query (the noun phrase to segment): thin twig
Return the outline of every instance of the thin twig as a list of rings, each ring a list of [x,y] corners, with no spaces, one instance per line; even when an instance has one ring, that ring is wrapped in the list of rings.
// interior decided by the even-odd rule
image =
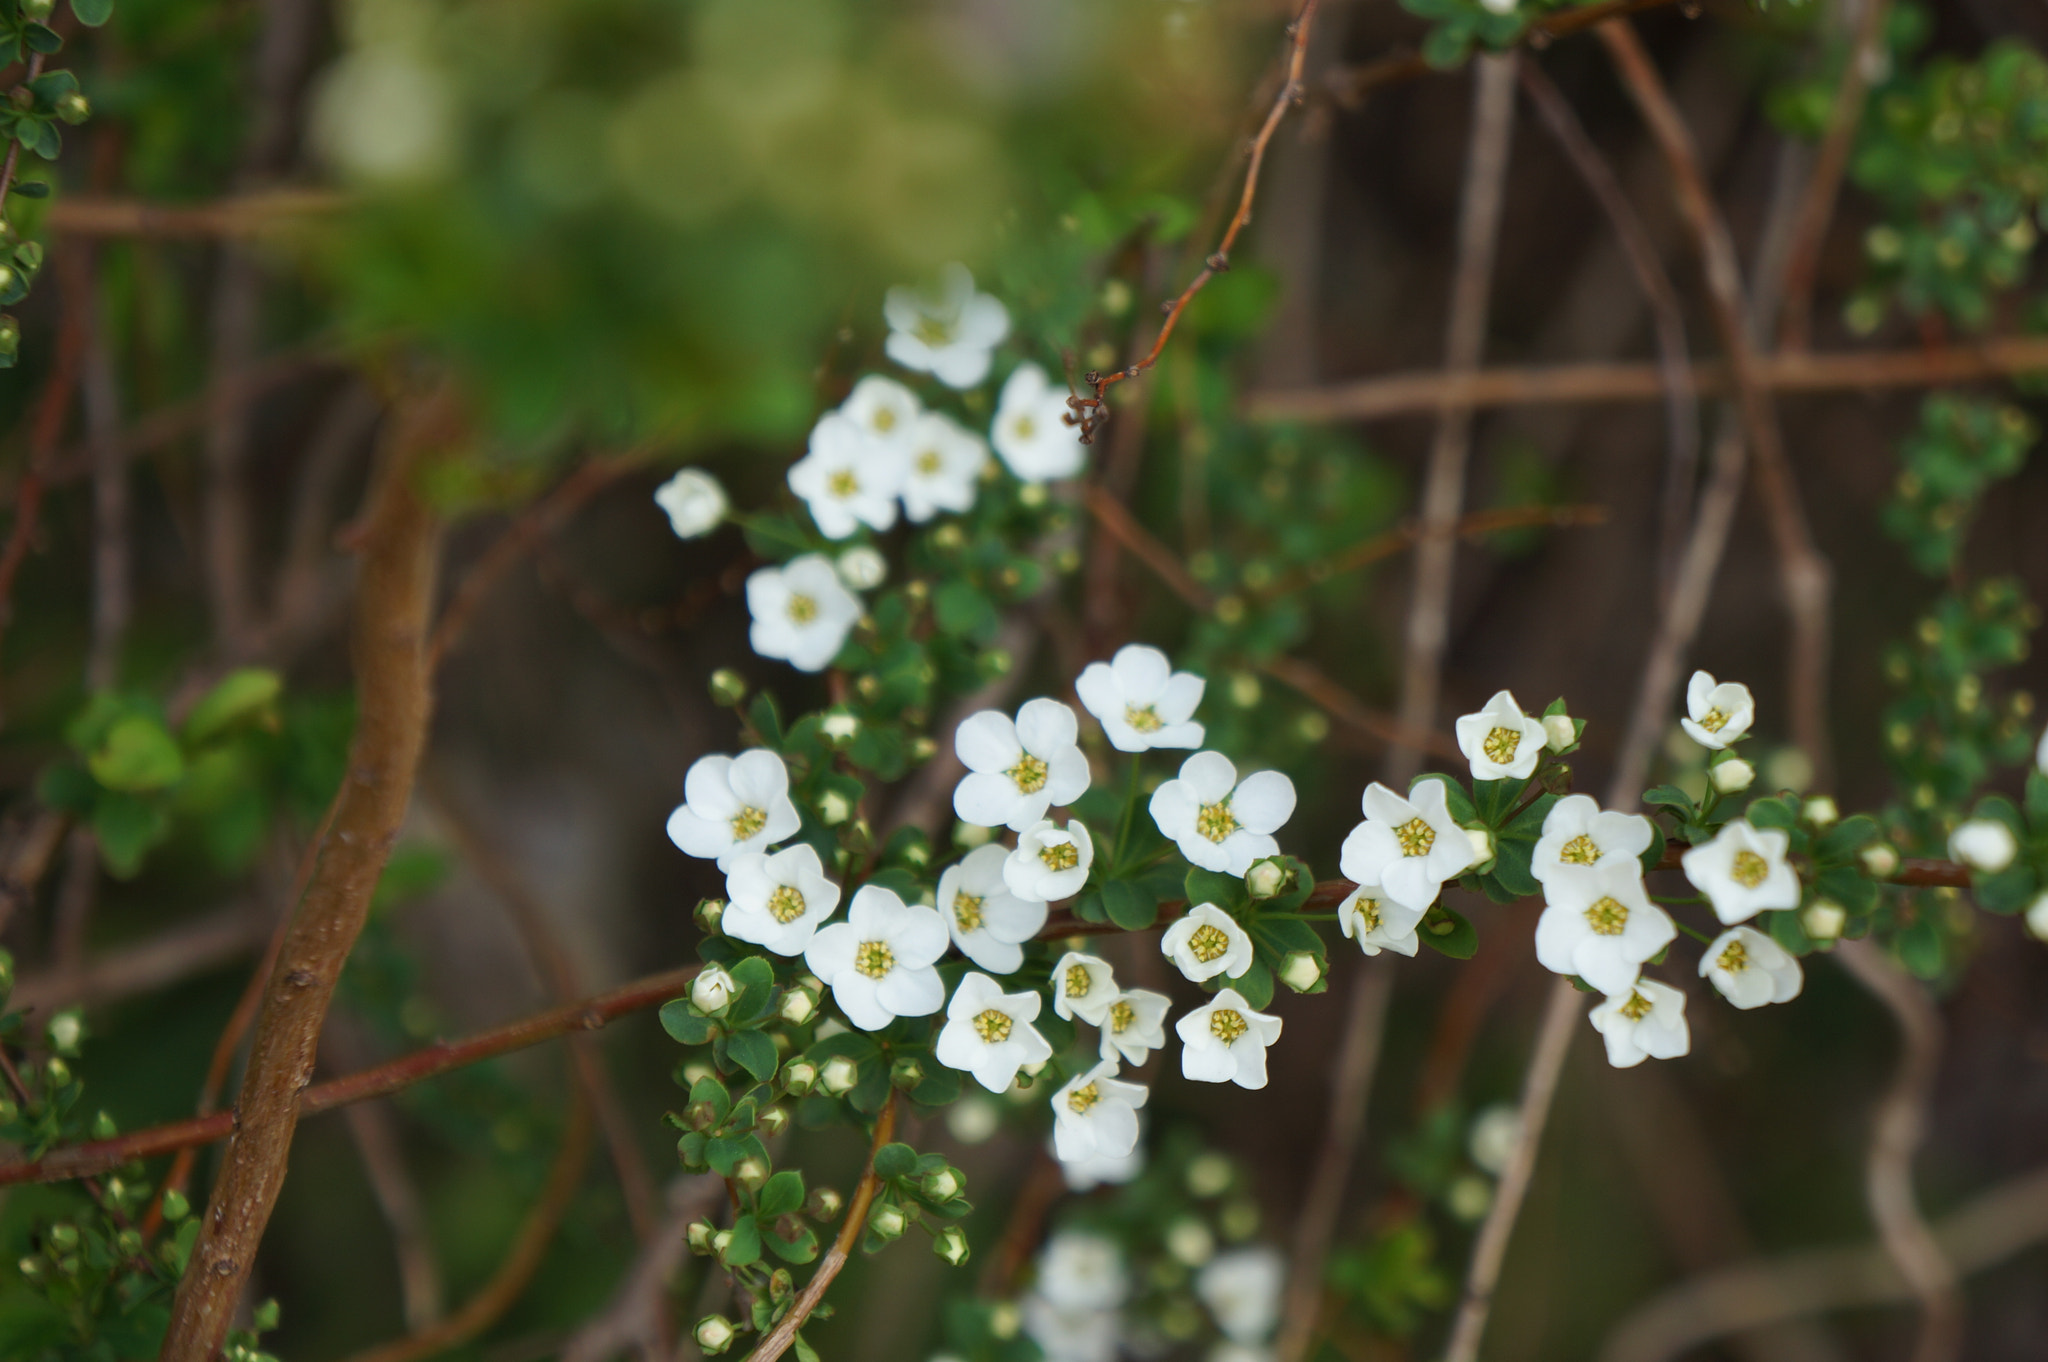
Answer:
[[[605,1362],[624,1353],[645,1362],[667,1362],[672,1334],[668,1298],[676,1276],[686,1259],[688,1225],[708,1214],[727,1198],[724,1179],[710,1174],[674,1178],[665,1194],[665,1213],[654,1235],[644,1242],[619,1289],[605,1309],[585,1321],[558,1351],[562,1362]]]
[[[1455,740],[1435,730],[1418,731],[1404,727],[1395,717],[1369,707],[1312,663],[1294,656],[1278,656],[1258,664],[1259,671],[1291,687],[1336,720],[1390,746],[1400,743],[1452,762],[1461,756]]]
[[[22,1011],[51,1011],[65,1007],[97,1007],[169,986],[209,971],[256,948],[272,934],[274,914],[241,904],[178,925],[133,945],[102,953],[71,974],[56,970],[22,978],[10,996],[9,1007]]]
[[[346,207],[349,199],[330,190],[274,189],[246,192],[199,204],[166,204],[145,200],[71,194],[54,201],[42,222],[53,235],[80,237],[202,238],[259,236],[309,220],[329,216]]]
[[[0,930],[4,930],[16,912],[31,902],[35,889],[47,871],[71,824],[68,816],[53,810],[39,809],[25,818],[9,819],[5,827],[6,837],[4,851],[0,851]]]
[[[1271,599],[1316,585],[1403,551],[1428,538],[1476,539],[1510,530],[1541,527],[1556,528],[1600,526],[1608,521],[1608,509],[1600,504],[1514,507],[1467,513],[1451,525],[1433,530],[1411,523],[1359,543],[1298,571],[1278,578],[1253,594],[1257,600]]]

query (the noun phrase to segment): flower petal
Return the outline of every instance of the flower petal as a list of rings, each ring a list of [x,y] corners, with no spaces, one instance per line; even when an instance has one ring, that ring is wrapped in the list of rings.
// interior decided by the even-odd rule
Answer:
[[[1071,708],[1055,699],[1038,698],[1026,702],[1018,711],[1015,726],[1016,735],[1024,750],[1044,759],[1050,759],[1075,745],[1078,734],[1077,719]]]
[[[960,723],[955,734],[955,750],[961,761],[970,771],[998,773],[1015,766],[1023,752],[1015,725],[1009,717],[997,711],[987,710],[971,715]]]
[[[1284,774],[1277,771],[1259,771],[1246,776],[1237,786],[1231,801],[1231,811],[1242,826],[1254,833],[1269,834],[1283,826],[1291,816],[1296,804],[1296,792],[1292,781]]]
[[[1130,644],[1119,650],[1111,665],[1127,702],[1141,706],[1153,704],[1159,699],[1169,680],[1171,668],[1166,655],[1158,649],[1143,644]]]

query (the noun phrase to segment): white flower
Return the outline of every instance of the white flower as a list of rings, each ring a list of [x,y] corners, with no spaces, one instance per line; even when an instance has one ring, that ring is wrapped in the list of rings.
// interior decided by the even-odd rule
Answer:
[[[1093,861],[1092,839],[1083,821],[1071,818],[1063,828],[1046,819],[1021,832],[1016,849],[1007,856],[1003,869],[1004,881],[1012,893],[1022,899],[1048,903],[1073,896],[1085,886]]]
[[[1191,672],[1174,673],[1164,652],[1146,645],[1134,644],[1120,648],[1110,663],[1094,662],[1084,668],[1074,686],[1082,703],[1101,724],[1111,745],[1122,752],[1140,752],[1157,748],[1199,748],[1205,728],[1191,719],[1205,691],[1205,679]]]
[[[1253,942],[1243,928],[1227,913],[1210,902],[1196,905],[1163,933],[1160,948],[1189,981],[1202,982],[1222,973],[1233,979],[1242,977],[1254,962]]]
[[[1220,753],[1205,750],[1190,757],[1182,764],[1177,778],[1163,782],[1152,794],[1148,809],[1160,831],[1176,844],[1188,862],[1210,871],[1242,876],[1254,861],[1278,853],[1278,843],[1271,834],[1286,823],[1295,808],[1296,794],[1290,778],[1276,771],[1257,771],[1239,781],[1235,766]]]
[[[1480,711],[1456,719],[1455,730],[1459,746],[1469,762],[1474,781],[1521,780],[1533,774],[1549,739],[1543,720],[1527,716],[1505,688],[1493,695]]]
[[[1680,861],[1687,879],[1708,898],[1722,924],[1731,925],[1748,920],[1764,910],[1797,908],[1801,895],[1799,876],[1787,859],[1789,834],[1779,829],[1757,829],[1746,820],[1737,818],[1724,826],[1714,840],[1686,851]]]
[[[1545,745],[1554,752],[1561,752],[1577,741],[1577,729],[1573,720],[1567,715],[1547,715],[1541,720],[1545,734]]]
[[[1188,1079],[1209,1082],[1234,1082],[1247,1089],[1261,1089],[1267,1085],[1266,1049],[1278,1039],[1282,1029],[1282,1018],[1255,1012],[1235,989],[1224,987],[1207,1005],[1185,1014],[1175,1025],[1183,1044],[1183,1073]]]
[[[1748,788],[1754,781],[1756,773],[1751,763],[1739,758],[1716,763],[1709,771],[1709,778],[1715,790],[1723,794],[1739,793]]]
[[[1748,732],[1755,718],[1754,700],[1748,688],[1740,683],[1717,683],[1711,674],[1699,669],[1690,678],[1687,693],[1688,716],[1680,721],[1684,731],[1702,746],[1714,750],[1724,749]]]
[[[703,968],[693,980],[690,992],[690,1002],[699,1011],[706,1014],[716,1014],[723,1011],[738,990],[734,978],[723,968],[714,964]]]
[[[834,912],[841,898],[841,888],[825,876],[819,855],[810,844],[800,843],[773,854],[752,853],[734,858],[728,870],[726,884],[729,901],[720,921],[720,930],[728,936],[762,946],[785,957],[802,954],[819,926]]]
[[[1055,989],[1053,1003],[1055,1014],[1064,1019],[1078,1019],[1100,1027],[1119,994],[1110,963],[1098,957],[1071,950],[1059,960],[1051,973]]]
[[[1377,886],[1360,885],[1338,908],[1338,921],[1344,936],[1357,940],[1363,954],[1374,957],[1385,948],[1412,958],[1420,948],[1417,928],[1427,908],[1410,908],[1387,899]]]
[[[1151,1051],[1163,1048],[1165,1043],[1164,1020],[1171,1002],[1165,994],[1143,989],[1130,989],[1119,993],[1106,1010],[1100,1023],[1100,1058],[1106,1060],[1119,1057],[1134,1066],[1142,1065]]]
[[[1536,955],[1545,968],[1562,975],[1576,975],[1609,996],[1625,992],[1637,980],[1641,965],[1661,952],[1677,935],[1671,917],[1647,896],[1639,866],[1623,858],[1600,863],[1587,874],[1556,878],[1545,885],[1546,906],[1535,932]]]
[[[1196,1275],[1195,1292],[1222,1332],[1237,1344],[1252,1345],[1266,1341],[1278,1323],[1286,1267],[1282,1255],[1272,1247],[1260,1246],[1229,1251],[1216,1256]]]
[[[1749,926],[1737,926],[1723,933],[1707,946],[1698,970],[1736,1008],[1746,1010],[1772,1003],[1785,1003],[1799,996],[1803,983],[1803,972],[1797,959],[1771,939]]]
[[[1015,370],[1003,386],[991,434],[994,450],[1014,476],[1027,483],[1041,483],[1079,474],[1085,464],[1085,446],[1081,445],[1079,429],[1065,420],[1069,413],[1066,390],[1053,386],[1042,369],[1028,362]]]
[[[839,411],[824,414],[811,431],[808,454],[788,469],[787,481],[792,491],[802,498],[820,531],[830,539],[847,539],[862,523],[881,531],[895,525],[898,498],[909,462],[902,444],[878,439]]]
[[[800,818],[788,794],[788,772],[780,756],[764,749],[754,749],[733,757],[718,755],[702,757],[687,772],[684,785],[685,802],[672,811],[665,828],[674,844],[688,855],[716,861],[721,870],[729,870],[736,857],[763,850],[794,834],[800,828]]]
[[[2003,871],[2011,865],[2018,852],[2018,844],[2010,828],[2004,823],[1994,819],[1977,818],[1963,821],[1951,833],[1948,840],[1950,858],[1982,873],[1995,874]]]
[[[962,721],[955,733],[956,754],[969,771],[954,791],[954,810],[963,821],[982,826],[1006,826],[1019,833],[1043,820],[1049,807],[1069,805],[1088,789],[1091,772],[1077,744],[1078,722],[1072,710],[1062,702],[1041,698],[1025,702],[1014,720],[996,711],[981,711]]]
[[[945,1002],[945,988],[933,966],[947,948],[948,936],[937,911],[927,907],[906,904],[891,890],[868,884],[854,893],[847,920],[820,928],[804,953],[807,966],[831,989],[835,1000],[852,1024],[866,1031],[880,1030],[899,1016],[924,1016],[936,1012]]]
[[[1649,1057],[1668,1059],[1686,1055],[1690,1047],[1689,1029],[1684,1014],[1686,998],[1679,990],[1654,980],[1642,979],[1626,992],[1610,997],[1591,1011],[1590,1020],[1604,1038],[1610,1064],[1617,1068],[1633,1067]]]
[[[2048,891],[2044,891],[2035,898],[2025,913],[2025,923],[2030,933],[2043,942],[2048,942]]]
[[[1127,1300],[1129,1285],[1122,1251],[1114,1240],[1087,1231],[1058,1231],[1048,1239],[1037,1260],[1036,1292],[1048,1302],[1064,1310],[1115,1310]]]
[[[1137,1144],[1139,1125],[1136,1109],[1144,1105],[1150,1093],[1143,1085],[1117,1080],[1118,1066],[1114,1060],[1104,1060],[1066,1084],[1053,1097],[1055,1155],[1062,1161],[1127,1155]]]
[[[1031,940],[1044,925],[1049,912],[1046,903],[1022,900],[1009,891],[1002,871],[1009,852],[997,843],[974,848],[961,862],[942,871],[937,888],[937,907],[957,948],[977,965],[996,974],[1013,974],[1022,963],[1022,943]]]
[[[1346,838],[1340,850],[1341,874],[1359,884],[1380,886],[1383,897],[1414,912],[1426,911],[1436,900],[1443,884],[1475,863],[1472,841],[1449,814],[1444,781],[1424,778],[1416,784],[1406,800],[1381,783],[1372,783],[1362,794],[1364,819]]]
[[[683,540],[699,537],[709,532],[722,522],[729,508],[727,495],[717,479],[701,468],[690,467],[680,470],[656,490],[654,498],[658,505],[668,516],[674,533]]]
[[[849,588],[856,590],[868,590],[880,585],[887,577],[887,560],[877,549],[867,545],[858,545],[839,555],[836,564],[839,575]]]
[[[1118,1313],[1112,1310],[1061,1308],[1034,1292],[1024,1299],[1021,1312],[1023,1328],[1043,1354],[1046,1362],[1114,1362],[1122,1332]]]
[[[914,421],[923,413],[919,399],[909,388],[893,379],[878,375],[869,375],[859,380],[837,410],[867,434],[886,442],[902,442]]]
[[[758,655],[787,661],[801,671],[820,672],[829,666],[863,611],[859,599],[844,587],[832,564],[821,554],[806,554],[779,568],[765,567],[750,574],[745,587],[752,621],[749,642]]]
[[[1595,866],[1611,860],[1632,862],[1639,868],[1640,858],[1653,842],[1654,830],[1649,820],[1641,815],[1601,810],[1592,796],[1573,794],[1560,798],[1545,817],[1542,833],[1532,853],[1531,874],[1546,885],[1554,879],[1586,876]]]
[[[942,1065],[970,1073],[983,1087],[998,1094],[1009,1089],[1022,1065],[1044,1063],[1052,1054],[1051,1046],[1033,1025],[1043,1001],[1037,992],[1028,990],[1006,995],[996,981],[976,971],[965,974],[947,1007],[947,1020],[934,1045],[934,1055]]]
[[[966,512],[973,506],[980,477],[989,460],[987,442],[942,413],[924,413],[913,422],[903,439],[908,461],[901,493],[905,512],[911,521],[923,524],[939,511]]]
[[[1000,300],[975,290],[973,276],[963,264],[950,263],[941,270],[939,288],[935,293],[899,287],[887,291],[883,312],[892,332],[884,343],[887,356],[907,369],[930,372],[949,387],[967,389],[981,382],[990,368],[993,348],[1009,334],[1009,315]]]
[[[1122,1185],[1135,1179],[1145,1168],[1145,1156],[1141,1121],[1141,1138],[1129,1154],[1121,1157],[1100,1156],[1061,1163],[1060,1168],[1068,1189],[1074,1192],[1086,1192],[1100,1185]]]

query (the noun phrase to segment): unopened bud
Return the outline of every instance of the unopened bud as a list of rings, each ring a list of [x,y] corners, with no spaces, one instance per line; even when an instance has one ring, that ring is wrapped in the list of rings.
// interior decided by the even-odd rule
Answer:
[[[778,1009],[778,1014],[782,1020],[792,1025],[802,1025],[810,1021],[817,1013],[819,1000],[816,994],[806,988],[796,987],[785,991]]]
[[[893,1240],[901,1236],[909,1226],[908,1217],[898,1204],[891,1202],[876,1207],[869,1220],[870,1228],[883,1240]]]
[[[937,754],[937,744],[929,735],[920,735],[912,740],[910,752],[912,761],[922,763],[930,760]]]
[[[950,1201],[960,1195],[964,1186],[962,1178],[956,1170],[949,1167],[935,1170],[921,1179],[920,1190],[929,1199],[940,1202]]]
[[[1306,992],[1315,987],[1322,977],[1323,966],[1313,953],[1306,951],[1294,951],[1287,956],[1280,971],[1280,980],[1295,992]]]
[[[1487,828],[1476,826],[1468,826],[1463,829],[1471,843],[1473,850],[1472,865],[1481,865],[1494,857],[1494,846],[1492,833]]]
[[[1816,795],[1805,800],[1802,809],[1803,816],[1807,822],[1818,828],[1824,828],[1832,825],[1839,820],[1839,811],[1836,802],[1832,797],[1824,795]]]
[[[1539,783],[1546,792],[1562,796],[1571,792],[1573,777],[1573,770],[1569,763],[1553,762],[1542,767],[1538,774]]]
[[[835,790],[827,790],[820,796],[818,808],[821,820],[826,826],[836,826],[845,822],[852,815],[852,804],[843,794]]]
[[[70,1056],[76,1056],[85,1035],[85,1029],[82,1017],[76,1010],[68,1010],[56,1014],[50,1019],[47,1029],[48,1040],[58,1052]]]
[[[698,1347],[707,1355],[716,1355],[725,1352],[733,1343],[736,1333],[733,1325],[721,1316],[713,1314],[702,1318],[696,1325],[693,1336]]]
[[[47,1233],[48,1241],[60,1250],[67,1251],[77,1246],[80,1237],[78,1229],[72,1224],[60,1222],[52,1226]]]
[[[722,966],[709,965],[699,972],[691,986],[690,1001],[697,1010],[707,1015],[718,1015],[727,1008],[738,990],[735,980]]]
[[[105,1140],[113,1138],[118,1132],[117,1124],[108,1112],[102,1110],[97,1112],[90,1126],[90,1136],[96,1140]]]
[[[1164,1239],[1168,1252],[1175,1260],[1188,1267],[1199,1267],[1213,1256],[1215,1247],[1213,1235],[1204,1222],[1193,1216],[1185,1216],[1171,1223]]]
[[[1801,915],[1801,924],[1809,937],[1820,942],[1839,938],[1846,924],[1847,914],[1841,904],[1829,899],[1822,898],[1815,900],[1804,909]]]
[[[729,1247],[733,1237],[733,1232],[729,1229],[720,1229],[713,1234],[711,1240],[712,1253],[722,1260]]]
[[[812,1191],[805,1203],[804,1214],[814,1220],[825,1223],[835,1220],[844,1209],[843,1195],[831,1188],[817,1188]]]
[[[1287,871],[1277,860],[1265,859],[1257,862],[1251,866],[1245,877],[1247,888],[1251,899],[1260,900],[1273,898],[1284,888],[1287,878]]]
[[[2048,890],[2036,896],[2026,911],[2024,920],[2030,933],[2043,943],[2048,943]]]
[[[1746,760],[1735,758],[1718,763],[1711,768],[1709,776],[1714,789],[1721,794],[1739,793],[1749,788],[1755,778],[1755,768]]]
[[[757,1188],[766,1181],[769,1175],[769,1169],[761,1159],[750,1157],[740,1161],[735,1167],[733,1174],[734,1181],[744,1188],[752,1189]]]
[[[790,1118],[787,1109],[776,1106],[771,1106],[762,1110],[757,1118],[756,1124],[758,1129],[765,1134],[772,1136],[781,1133],[787,1126]]]
[[[828,740],[839,743],[850,741],[859,733],[860,721],[857,715],[841,710],[827,713],[821,721],[821,731]]]
[[[893,1062],[889,1079],[894,1087],[907,1091],[915,1088],[924,1081],[925,1073],[922,1063],[916,1058],[911,1056],[903,1056]]]
[[[1898,871],[1900,858],[1896,849],[1887,842],[1879,841],[1863,848],[1857,854],[1867,874],[1873,879],[1888,880]]]
[[[52,1057],[46,1062],[45,1071],[50,1084],[61,1087],[71,1082],[71,1071],[62,1058]]]
[[[936,1236],[934,1243],[934,1252],[949,1264],[956,1267],[965,1263],[970,1255],[970,1249],[966,1236],[958,1225],[949,1225]]]
[[[79,92],[71,91],[60,97],[55,104],[55,112],[60,119],[68,124],[76,125],[84,122],[91,116],[92,108],[87,98]]]
[[[1576,723],[1568,715],[1549,715],[1542,719],[1547,747],[1554,752],[1562,752],[1577,741]]]
[[[783,1067],[782,1078],[785,1090],[792,1095],[801,1096],[809,1093],[819,1080],[819,1072],[817,1066],[808,1060],[799,1058],[791,1061]]]
[[[789,1299],[794,1293],[793,1277],[787,1268],[777,1268],[769,1277],[769,1291],[771,1299],[779,1302]]]
[[[707,935],[721,935],[722,917],[727,905],[724,900],[712,898],[700,901],[694,915],[701,930]]]
[[[1948,845],[1951,858],[1977,871],[1988,874],[1999,874],[2010,866],[2018,853],[2018,844],[2013,832],[2005,823],[1991,819],[1970,819],[1962,823],[1951,833]]]
[[[843,1056],[835,1056],[827,1061],[820,1074],[819,1084],[828,1094],[841,1095],[851,1090],[859,1080],[858,1068],[852,1060]]]
[[[164,1191],[161,1201],[162,1214],[165,1221],[174,1223],[184,1218],[190,1211],[189,1201],[183,1193],[174,1188]]]
[[[700,1219],[687,1226],[687,1242],[691,1251],[700,1256],[707,1256],[714,1251],[714,1240],[718,1229],[707,1219]]]
[[[988,1319],[989,1332],[997,1339],[1006,1341],[1015,1337],[1021,1328],[1021,1311],[1014,1303],[1005,1301],[998,1304],[991,1310]]]

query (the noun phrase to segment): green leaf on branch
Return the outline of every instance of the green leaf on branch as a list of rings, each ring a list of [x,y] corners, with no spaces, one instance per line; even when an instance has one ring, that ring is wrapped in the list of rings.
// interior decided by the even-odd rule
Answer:
[[[1473,803],[1480,822],[1491,829],[1498,829],[1520,800],[1528,784],[1526,780],[1475,781],[1472,791]]]
[[[1125,931],[1141,931],[1150,928],[1157,918],[1158,902],[1148,889],[1141,885],[1127,881],[1113,881],[1102,886],[1101,901],[1109,921]]]
[[[762,1187],[757,1197],[757,1215],[770,1219],[793,1212],[803,1205],[805,1190],[802,1173],[795,1169],[786,1169],[771,1176]]]
[[[274,714],[274,707],[283,690],[283,680],[277,672],[260,668],[244,668],[231,673],[214,686],[194,707],[183,725],[182,736],[186,743],[195,745],[205,743],[240,722],[259,719]]]
[[[691,1010],[688,1000],[679,998],[663,1004],[658,1014],[663,1029],[678,1043],[688,1046],[699,1046],[709,1041],[713,1028],[712,1021]]]
[[[109,872],[117,879],[129,879],[139,873],[145,854],[170,834],[169,813],[156,801],[117,791],[104,791],[96,800],[93,811],[92,826]]]
[[[734,1031],[727,1040],[727,1052],[731,1059],[758,1081],[767,1081],[778,1069],[778,1058],[775,1045],[767,1035],[757,1030]]]
[[[72,0],[71,7],[75,16],[81,24],[87,27],[99,27],[108,22],[113,12],[113,0]]]
[[[1253,1010],[1262,1010],[1269,1005],[1274,993],[1274,976],[1268,965],[1262,961],[1255,961],[1242,977],[1225,981],[1228,986],[1235,989]]]
[[[1241,878],[1195,867],[1187,872],[1183,884],[1186,901],[1190,908],[1203,903],[1211,903],[1233,915],[1249,901],[1246,886]]]
[[[1650,824],[1652,835],[1650,843],[1640,857],[1640,862],[1645,873],[1656,869],[1661,863],[1667,847],[1667,839],[1661,826],[1651,819]]]
[[[117,721],[87,758],[87,765],[96,780],[108,789],[130,792],[158,791],[176,783],[185,773],[184,758],[175,740],[154,716],[134,714]]]
[[[1478,949],[1477,933],[1468,920],[1454,910],[1438,902],[1430,908],[1418,925],[1417,935],[1419,942],[1454,959],[1470,959]]]
[[[1641,802],[1647,806],[1673,808],[1689,819],[1694,807],[1694,800],[1680,787],[1673,784],[1664,784],[1653,787],[1644,793]]]
[[[893,1142],[883,1146],[875,1155],[873,1167],[877,1178],[889,1180],[911,1176],[917,1168],[918,1158],[916,1151],[910,1145],[899,1142]]]
[[[723,1255],[724,1263],[732,1268],[749,1265],[759,1260],[762,1252],[762,1237],[757,1218],[752,1215],[741,1215],[735,1219],[731,1232],[731,1238]]]
[[[787,1240],[772,1230],[763,1237],[764,1246],[777,1257],[788,1263],[799,1265],[811,1262],[818,1256],[819,1246],[815,1232],[808,1226],[799,1224],[796,1238]]]

